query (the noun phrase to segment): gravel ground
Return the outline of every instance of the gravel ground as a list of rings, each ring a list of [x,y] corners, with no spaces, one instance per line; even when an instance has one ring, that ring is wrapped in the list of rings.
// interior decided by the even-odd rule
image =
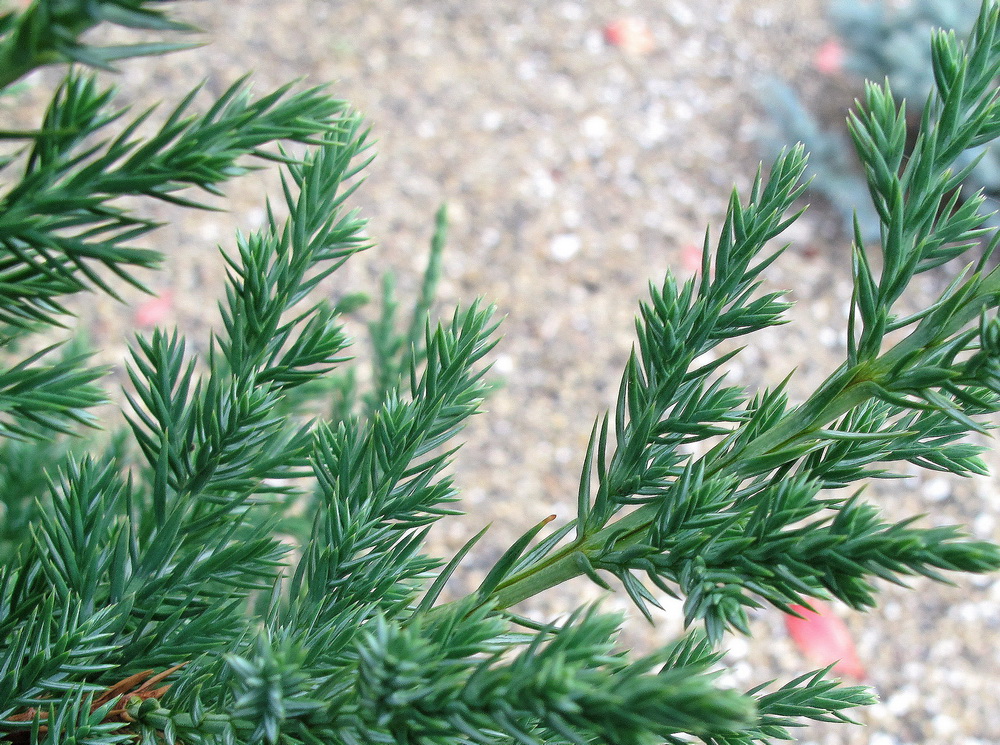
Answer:
[[[243,0],[229,3],[191,3],[184,12],[206,31],[213,44],[166,60],[129,65],[120,85],[129,101],[176,100],[193,81],[203,78],[214,95],[250,68],[260,92],[302,75],[311,82],[336,81],[332,89],[367,114],[379,154],[358,197],[379,247],[345,268],[341,288],[375,290],[380,272],[394,268],[404,297],[413,295],[437,204],[448,201],[452,224],[439,298],[442,311],[480,295],[497,304],[506,318],[493,360],[504,383],[468,431],[456,470],[469,516],[446,523],[433,535],[436,550],[451,552],[487,520],[495,525],[463,581],[471,585],[512,539],[548,513],[571,516],[579,470],[593,418],[613,403],[619,376],[633,339],[632,317],[649,279],[691,272],[685,247],[700,244],[706,224],[720,225],[731,184],[747,185],[759,158],[754,142],[764,120],[754,92],[767,75],[791,80],[814,103],[826,105],[844,89],[813,71],[812,55],[828,34],[820,0],[676,0],[360,2]],[[918,580],[913,591],[886,588],[883,606],[868,615],[844,614],[882,703],[860,714],[866,728],[823,725],[804,731],[801,741],[831,745],[982,745],[1000,742],[999,581],[988,577],[944,587]],[[747,386],[773,385],[796,367],[790,395],[804,397],[841,360],[849,289],[848,242],[821,207],[810,212],[789,231],[790,249],[766,277],[769,287],[789,289],[797,305],[791,325],[753,338],[729,375]],[[175,295],[171,321],[204,340],[223,275],[215,245],[232,246],[232,228],[251,229],[261,223],[264,190],[276,195],[273,176],[254,175],[233,186],[229,215],[192,215],[157,206],[153,214],[174,222],[154,239],[171,258],[154,285]],[[870,492],[892,518],[932,511],[931,522],[967,522],[977,536],[997,539],[1000,498],[996,480],[954,481],[916,476]],[[809,668],[785,635],[781,614],[768,610],[754,617],[754,639],[729,639],[730,682],[744,688],[773,677],[783,681]],[[118,306],[99,303],[79,310],[110,361],[120,362],[133,319]],[[634,618],[623,640],[638,649],[672,639],[681,628],[677,605],[668,603],[655,629]],[[604,42],[602,28],[625,17],[641,19],[650,31],[651,49],[633,54]],[[598,593],[583,582],[533,604],[537,613],[554,614]],[[40,83],[3,105],[5,118],[27,116],[48,87]],[[912,302],[919,305],[948,280],[944,271],[915,287]],[[614,597],[605,606],[628,606]]]

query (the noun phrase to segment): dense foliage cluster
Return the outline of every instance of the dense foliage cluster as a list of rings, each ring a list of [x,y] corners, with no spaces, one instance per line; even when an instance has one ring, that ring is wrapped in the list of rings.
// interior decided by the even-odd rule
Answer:
[[[748,633],[748,611],[766,603],[788,611],[815,598],[836,598],[859,610],[876,603],[874,580],[1000,568],[999,547],[968,539],[959,528],[886,521],[875,506],[841,489],[908,463],[963,475],[986,470],[970,439],[1000,407],[1000,274],[985,257],[956,278],[929,309],[901,316],[896,306],[912,278],[983,245],[994,248],[977,195],[958,201],[962,157],[1000,134],[1000,4],[986,1],[967,44],[946,31],[933,34],[934,95],[914,133],[888,87],[872,84],[850,123],[881,229],[881,270],[875,271],[858,234],[853,249],[854,293],[845,361],[807,401],[792,405],[781,386],[754,393],[726,383],[720,343],[783,322],[791,306],[777,293],[758,293],[761,272],[781,255],[772,241],[792,222],[806,160],[802,147],[786,149],[744,198],[734,192],[719,238],[707,239],[699,278],[654,286],[636,321],[638,342],[626,365],[614,410],[598,418],[583,462],[576,517],[561,527],[544,518],[505,552],[473,593],[441,603],[444,585],[484,532],[446,561],[421,553],[428,526],[455,513],[457,492],[447,473],[456,434],[490,389],[485,374],[497,324],[491,307],[476,300],[440,324],[427,319],[446,228],[442,211],[420,299],[404,323],[387,280],[382,315],[370,325],[375,350],[372,388],[361,391],[348,363],[342,316],[360,300],[344,290],[334,302],[322,283],[369,242],[351,197],[371,150],[359,116],[324,90],[283,88],[254,100],[241,80],[200,113],[191,94],[170,112],[127,113],[85,68],[184,46],[165,43],[103,48],[81,41],[81,34],[102,22],[157,31],[184,31],[164,10],[169,0],[37,0],[24,11],[0,15],[0,86],[6,89],[41,64],[73,63],[36,130],[1,132],[10,144],[0,208],[0,552],[0,743],[201,743],[640,744],[689,742],[740,745],[786,738],[807,720],[849,721],[849,709],[872,701],[869,691],[830,680],[825,669],[741,693],[717,685],[725,632]],[[162,257],[132,244],[157,226],[121,198],[140,196],[198,208],[198,188],[214,194],[255,156],[281,163],[284,204],[225,255],[228,276],[219,329],[199,360],[178,332],[159,329],[135,339],[128,365],[126,424],[106,437],[89,434],[103,373],[77,343],[30,346],[72,324],[63,298],[84,290],[114,294],[112,275],[137,286]],[[689,633],[650,656],[636,658],[615,647],[621,619],[588,606],[551,625],[514,613],[515,604],[582,574],[609,588],[619,584],[650,618],[660,592],[683,598]]]

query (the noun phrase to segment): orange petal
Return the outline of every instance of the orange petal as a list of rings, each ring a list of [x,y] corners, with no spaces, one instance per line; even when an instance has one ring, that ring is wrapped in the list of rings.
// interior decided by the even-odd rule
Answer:
[[[841,675],[861,681],[867,677],[867,673],[859,658],[851,635],[847,627],[829,606],[817,600],[810,599],[812,611],[800,605],[792,605],[791,609],[803,617],[801,619],[791,615],[785,615],[786,629],[796,645],[811,662],[824,666],[834,663],[833,671]]]

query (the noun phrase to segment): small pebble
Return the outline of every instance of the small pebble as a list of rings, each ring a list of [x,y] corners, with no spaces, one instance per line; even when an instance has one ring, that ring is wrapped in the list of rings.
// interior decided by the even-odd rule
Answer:
[[[507,375],[514,371],[516,366],[513,357],[508,354],[498,354],[494,362],[493,368],[498,374]]]
[[[881,732],[874,732],[869,739],[869,745],[900,745],[900,741],[895,737],[887,733]]]
[[[581,132],[586,138],[597,140],[603,140],[610,134],[610,126],[606,118],[597,115],[593,115],[584,119],[581,124]]]
[[[901,689],[887,698],[884,703],[887,710],[896,717],[900,717],[909,713],[920,700],[920,692],[911,687],[906,687]]]
[[[745,658],[749,651],[749,644],[745,637],[738,636],[734,636],[727,640],[726,646],[727,656],[737,660]]]
[[[482,113],[480,120],[480,125],[483,130],[489,132],[496,132],[502,126],[504,117],[501,113],[493,110]]]
[[[582,241],[578,235],[571,233],[558,234],[553,238],[550,244],[550,252],[553,258],[561,262],[566,262],[573,258],[580,250],[582,245]]]
[[[934,503],[941,502],[949,498],[952,493],[952,486],[947,478],[937,477],[926,480],[921,489],[921,493],[926,500]]]
[[[984,512],[976,516],[972,524],[973,532],[978,538],[985,539],[992,539],[997,529],[997,518],[992,514]]]
[[[936,734],[946,736],[955,734],[959,729],[958,724],[953,717],[943,714],[939,714],[932,719],[932,726]]]

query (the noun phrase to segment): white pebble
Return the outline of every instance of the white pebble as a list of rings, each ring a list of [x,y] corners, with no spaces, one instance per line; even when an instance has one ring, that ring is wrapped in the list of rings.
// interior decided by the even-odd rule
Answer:
[[[688,27],[694,24],[696,20],[694,12],[684,5],[678,2],[674,2],[667,6],[667,11],[674,21],[681,26]]]
[[[646,116],[643,128],[638,134],[637,139],[640,145],[644,148],[650,148],[663,141],[668,136],[670,129],[661,112],[656,110],[651,110]]]
[[[582,221],[582,217],[579,211],[571,208],[568,208],[562,211],[562,219],[563,223],[566,228],[575,228],[579,227]]]
[[[437,131],[436,125],[432,121],[424,120],[417,124],[415,129],[417,136],[423,139],[427,139],[434,137]]]
[[[581,131],[584,136],[590,139],[597,140],[603,140],[608,136],[610,129],[608,121],[603,117],[596,115],[592,115],[583,120],[581,124]]]
[[[901,745],[898,739],[887,733],[881,732],[874,732],[869,739],[869,745]]]
[[[728,641],[726,645],[727,649],[727,656],[737,660],[745,658],[749,651],[749,645],[746,639],[740,636],[733,635]]]
[[[247,209],[246,216],[246,221],[252,230],[257,230],[264,226],[266,218],[266,211],[258,207]],[[205,231],[208,232],[215,232],[213,231]]]
[[[989,539],[993,537],[997,527],[997,521],[994,515],[987,513],[980,513],[974,520],[972,525],[975,536],[982,539]]]
[[[959,727],[958,723],[953,717],[943,714],[939,714],[932,719],[932,726],[936,734],[941,735],[952,735],[958,732]]]
[[[892,714],[897,717],[902,716],[910,712],[920,699],[919,692],[909,686],[898,691],[885,700],[885,708]]]
[[[949,498],[952,493],[952,486],[948,479],[940,477],[936,477],[927,480],[921,489],[921,493],[925,499],[931,502],[940,502]]]
[[[500,230],[494,227],[488,227],[481,232],[480,236],[480,240],[483,246],[490,248],[498,246],[502,237]]]
[[[491,132],[496,132],[502,126],[504,117],[501,113],[493,110],[483,113],[480,120],[481,128],[486,131]]]
[[[497,372],[504,375],[511,373],[515,368],[515,363],[513,357],[508,354],[501,354],[497,356],[493,366],[493,369]]]
[[[563,2],[559,8],[560,15],[567,20],[574,21],[582,19],[584,16],[584,10],[579,4],[567,2]]]
[[[587,53],[594,55],[604,51],[605,45],[602,34],[597,29],[592,29],[586,33],[584,37],[583,46]]]
[[[532,171],[531,178],[532,186],[537,197],[544,200],[552,199],[556,192],[556,183],[551,173],[543,169],[537,168]]]
[[[550,251],[552,256],[558,261],[564,262],[569,260],[575,256],[580,250],[582,246],[582,241],[578,235],[570,233],[564,233],[555,236],[550,243]]]

